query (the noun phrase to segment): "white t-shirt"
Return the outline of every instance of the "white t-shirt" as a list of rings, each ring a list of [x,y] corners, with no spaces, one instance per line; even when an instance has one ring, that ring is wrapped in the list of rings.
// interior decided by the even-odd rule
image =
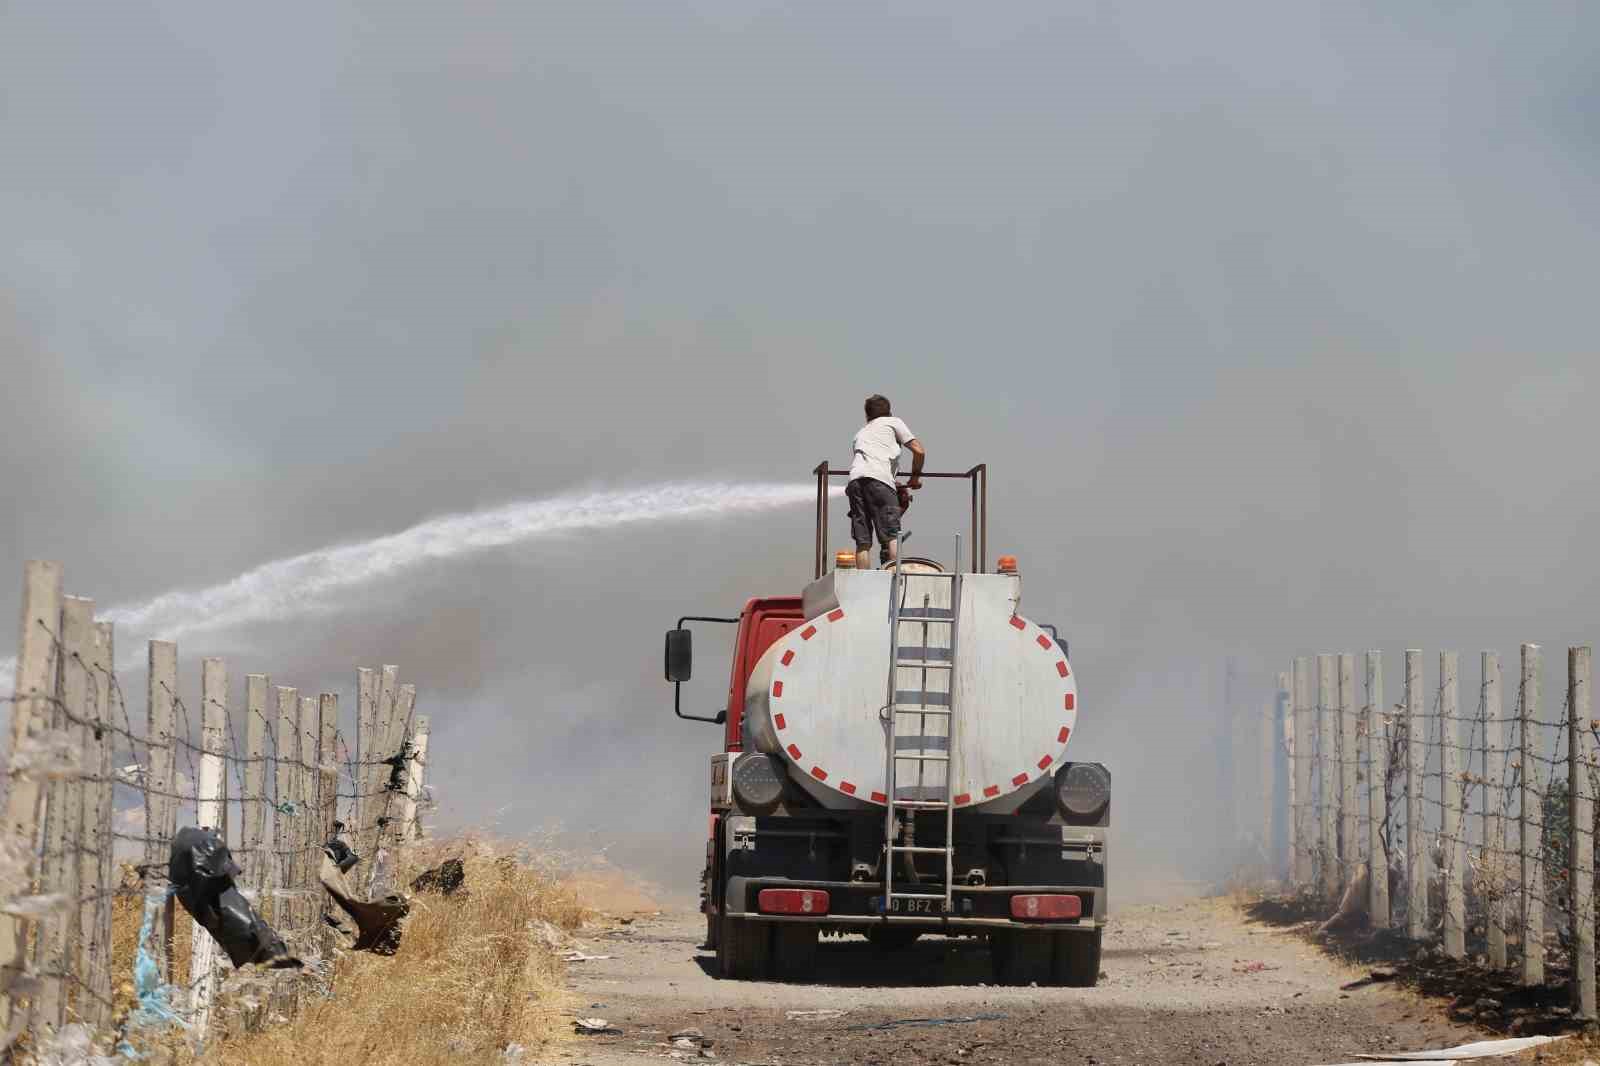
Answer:
[[[893,416],[886,416],[871,420],[856,433],[853,442],[853,456],[848,479],[871,478],[894,487],[899,455],[903,445],[916,437],[903,420]]]

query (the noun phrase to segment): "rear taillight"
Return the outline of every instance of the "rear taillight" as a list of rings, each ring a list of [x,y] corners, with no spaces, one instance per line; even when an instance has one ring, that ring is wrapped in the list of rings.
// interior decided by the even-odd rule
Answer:
[[[1010,904],[1011,914],[1014,919],[1043,921],[1079,919],[1082,915],[1082,901],[1078,895],[1029,895],[1012,895]]]
[[[770,888],[759,891],[757,903],[759,912],[764,914],[823,915],[828,913],[830,899],[828,891],[804,889],[782,889]]]

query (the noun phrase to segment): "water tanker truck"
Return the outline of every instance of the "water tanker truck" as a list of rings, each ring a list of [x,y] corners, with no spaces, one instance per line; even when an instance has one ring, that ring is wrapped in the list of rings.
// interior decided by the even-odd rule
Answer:
[[[736,618],[686,616],[667,634],[665,659],[679,717],[721,724],[724,742],[709,762],[709,835],[701,899],[721,975],[735,979],[808,980],[814,973],[820,935],[859,933],[890,951],[926,933],[986,937],[997,983],[1092,986],[1098,977],[1106,909],[1110,774],[1101,764],[1067,759],[1079,712],[1076,675],[1055,628],[1021,613],[1021,578],[1009,557],[987,571],[987,470],[981,465],[961,474],[923,474],[924,479],[967,479],[972,487],[972,522],[964,559],[960,537],[948,562],[906,555],[890,570],[856,570],[853,553],[827,554],[829,480],[845,474],[818,465],[815,579],[797,595],[752,598]],[[691,622],[736,626],[726,709],[707,717],[683,713],[680,688],[692,673]]]

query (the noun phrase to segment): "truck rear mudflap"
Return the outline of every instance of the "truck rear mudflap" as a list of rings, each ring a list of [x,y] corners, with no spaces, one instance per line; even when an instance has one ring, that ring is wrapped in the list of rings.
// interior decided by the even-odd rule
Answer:
[[[956,886],[948,912],[938,886],[896,886],[911,896],[920,892],[929,894],[924,898],[895,898],[890,909],[885,910],[882,884],[870,882],[774,879],[734,877],[728,883],[724,909],[726,918],[778,923],[808,922],[824,926],[862,929],[889,924],[911,926],[930,932],[942,930],[974,932],[999,929],[1033,929],[1049,931],[1096,930],[1104,926],[1104,886],[1022,885]]]

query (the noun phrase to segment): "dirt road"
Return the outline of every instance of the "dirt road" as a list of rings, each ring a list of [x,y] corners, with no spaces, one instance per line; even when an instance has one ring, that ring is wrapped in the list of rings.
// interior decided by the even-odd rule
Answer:
[[[672,1045],[668,1036],[691,1026],[703,1032],[717,1061],[754,1065],[973,1063],[1214,1064],[1291,1066],[1350,1062],[1355,1054],[1447,1045],[1472,1038],[1472,1031],[1444,1020],[1436,1009],[1382,985],[1342,994],[1338,986],[1360,975],[1291,936],[1248,921],[1229,901],[1213,900],[1170,906],[1135,906],[1115,914],[1107,935],[1101,983],[1094,989],[992,987],[986,946],[972,940],[932,938],[897,953],[880,953],[860,938],[822,941],[817,983],[802,986],[715,979],[714,956],[700,949],[704,928],[700,914],[677,912],[635,918],[631,924],[591,931],[577,946],[585,953],[615,957],[571,964],[569,977],[582,1014],[606,1018],[622,1035],[586,1037],[553,1051],[552,1061],[595,1066],[627,1066],[649,1056],[713,1060]]]

